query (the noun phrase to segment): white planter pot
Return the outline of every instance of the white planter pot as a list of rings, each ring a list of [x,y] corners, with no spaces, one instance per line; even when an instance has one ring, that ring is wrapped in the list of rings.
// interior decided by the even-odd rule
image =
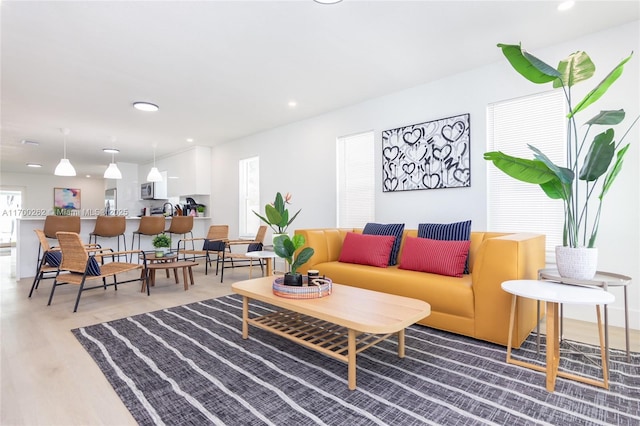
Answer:
[[[591,280],[595,275],[597,268],[598,252],[597,248],[592,248],[580,247],[576,248],[560,246],[556,246],[556,262],[559,274],[563,277],[581,280]]]

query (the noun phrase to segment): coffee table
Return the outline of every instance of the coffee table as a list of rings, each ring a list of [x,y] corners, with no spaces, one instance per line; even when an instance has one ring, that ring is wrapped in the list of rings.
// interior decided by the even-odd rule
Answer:
[[[430,305],[421,300],[363,289],[334,283],[331,295],[315,299],[291,299],[279,297],[273,294],[272,285],[274,277],[266,277],[233,283],[231,289],[243,297],[242,337],[246,340],[249,336],[249,324],[281,336],[331,357],[347,363],[348,367],[348,388],[353,391],[356,387],[356,355],[361,352],[393,335],[398,335],[398,356],[402,359],[405,355],[405,328],[430,315]],[[276,312],[252,318],[249,317],[249,302],[252,298],[283,309]]]

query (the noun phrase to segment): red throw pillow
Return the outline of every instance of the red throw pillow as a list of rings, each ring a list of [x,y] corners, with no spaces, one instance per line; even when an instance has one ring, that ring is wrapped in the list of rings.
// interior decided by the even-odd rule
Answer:
[[[360,264],[380,267],[384,268],[388,266],[391,252],[395,240],[395,236],[371,235],[361,234],[350,232],[345,236],[339,258],[339,262]]]
[[[426,238],[412,237],[407,236],[405,240],[400,263],[399,268],[456,277],[462,277],[470,245],[470,241],[457,241],[435,240]]]

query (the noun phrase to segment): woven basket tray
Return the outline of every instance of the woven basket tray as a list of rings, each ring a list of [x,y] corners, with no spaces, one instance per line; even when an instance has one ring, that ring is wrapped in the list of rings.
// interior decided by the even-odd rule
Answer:
[[[303,275],[303,286],[292,286],[284,285],[284,277],[281,276],[276,278],[273,283],[273,293],[280,297],[294,299],[311,299],[323,297],[330,295],[332,291],[332,282],[330,278],[316,279],[312,281],[320,282],[320,285],[315,284],[307,285],[307,277]]]

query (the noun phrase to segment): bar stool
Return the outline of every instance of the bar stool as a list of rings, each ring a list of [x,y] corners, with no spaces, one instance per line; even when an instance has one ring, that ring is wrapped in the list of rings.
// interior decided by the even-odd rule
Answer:
[[[81,225],[80,216],[69,216],[47,215],[45,218],[43,229],[44,235],[47,239],[55,240],[55,245],[57,245],[57,238],[56,233],[59,231],[80,233]],[[37,261],[40,262],[42,255],[43,257],[42,251],[45,250],[40,244],[38,251]]]
[[[97,237],[110,238],[117,237],[117,251],[120,251],[120,236],[122,236],[124,248],[126,251],[126,237],[125,233],[126,227],[126,220],[125,216],[107,216],[101,215],[97,216],[94,230],[89,235],[89,242],[90,244],[93,238],[95,244],[97,244]]]
[[[192,232],[194,220],[193,216],[173,216],[169,228],[164,231],[165,233],[174,234],[182,234],[183,238],[186,238],[186,234],[190,234],[192,240],[193,238],[193,234]],[[193,246],[193,240],[192,243]]]
[[[134,250],[135,236],[138,235],[138,250],[140,250],[140,240],[142,235],[150,236],[154,236],[160,234],[164,232],[165,222],[164,216],[144,216],[140,218],[140,222],[138,230],[134,231],[133,233],[131,250]],[[132,261],[133,254],[131,254],[130,261]]]

